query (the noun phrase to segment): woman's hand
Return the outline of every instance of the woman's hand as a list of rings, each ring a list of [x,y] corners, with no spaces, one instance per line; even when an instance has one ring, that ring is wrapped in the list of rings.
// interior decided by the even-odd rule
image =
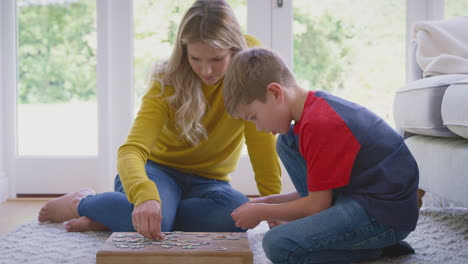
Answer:
[[[132,215],[132,220],[135,230],[139,233],[145,237],[149,239],[165,239],[161,232],[161,219],[162,221],[161,203],[156,200],[149,200],[140,204],[134,208]]]

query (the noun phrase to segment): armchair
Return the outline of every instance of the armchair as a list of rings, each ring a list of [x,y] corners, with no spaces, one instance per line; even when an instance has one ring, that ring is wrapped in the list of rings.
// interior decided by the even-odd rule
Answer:
[[[393,109],[397,129],[402,133],[409,148],[417,161],[420,173],[420,183],[418,193],[421,205],[425,191],[430,192],[458,206],[468,207],[468,32],[466,28],[468,17],[460,17],[455,19],[435,21],[421,21],[414,24],[412,32],[412,57],[409,82],[396,92]]]

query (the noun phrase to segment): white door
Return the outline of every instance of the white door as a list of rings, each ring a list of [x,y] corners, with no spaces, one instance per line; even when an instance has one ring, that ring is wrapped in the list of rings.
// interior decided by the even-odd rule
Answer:
[[[112,182],[115,175],[115,157],[118,146],[122,144],[131,122],[132,114],[132,57],[132,0],[111,1],[107,0],[45,0],[7,0],[2,2],[2,31],[3,38],[2,56],[8,67],[3,71],[4,109],[5,166],[9,182],[10,196],[36,194],[62,194],[88,186],[99,192],[112,190]]]

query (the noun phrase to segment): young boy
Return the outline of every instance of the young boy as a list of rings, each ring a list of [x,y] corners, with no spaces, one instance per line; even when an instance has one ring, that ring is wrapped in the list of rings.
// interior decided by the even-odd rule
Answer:
[[[402,137],[380,118],[364,107],[321,91],[307,91],[298,86],[293,76],[279,55],[266,49],[256,48],[240,52],[235,55],[225,76],[223,93],[225,106],[231,116],[254,122],[258,130],[280,135],[277,142],[277,151],[297,191],[293,193],[268,196],[251,201],[236,209],[231,215],[239,228],[253,228],[264,220],[269,222],[271,230],[267,232],[263,240],[263,247],[268,258],[275,263],[344,263],[374,260],[382,256],[396,256],[415,252],[410,246],[402,240],[415,229],[418,216],[417,191],[419,173],[417,165]]]

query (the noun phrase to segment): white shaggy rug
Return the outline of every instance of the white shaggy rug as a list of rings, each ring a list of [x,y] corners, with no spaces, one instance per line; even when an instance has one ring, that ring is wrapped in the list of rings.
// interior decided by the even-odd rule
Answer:
[[[95,253],[111,233],[104,232],[67,233],[62,224],[39,223],[35,220],[20,227],[15,231],[0,237],[0,264],[44,264],[62,264],[95,263]],[[385,258],[373,263],[377,264],[414,263],[426,264],[439,263],[450,264],[454,263],[461,264],[468,264],[468,209],[453,208],[424,208],[421,212],[417,228],[406,240],[415,248],[416,254],[391,259]],[[268,227],[265,221],[252,230],[247,231],[254,255],[254,264],[260,264],[272,263],[265,258],[261,243],[262,238]]]

